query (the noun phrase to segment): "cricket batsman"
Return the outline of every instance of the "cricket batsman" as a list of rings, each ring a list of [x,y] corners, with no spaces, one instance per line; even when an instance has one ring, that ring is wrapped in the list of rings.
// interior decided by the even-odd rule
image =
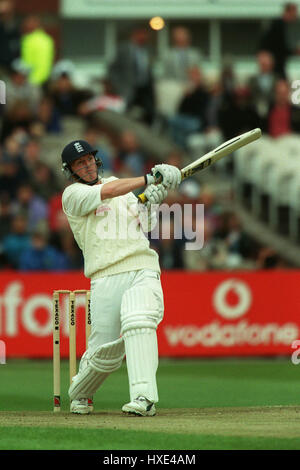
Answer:
[[[157,254],[150,246],[145,233],[155,226],[157,206],[166,198],[168,189],[176,189],[181,181],[181,171],[173,165],[157,164],[148,175],[131,178],[102,177],[102,163],[89,143],[83,140],[76,140],[66,145],[62,152],[62,170],[72,182],[63,192],[62,201],[63,210],[67,217],[75,239],[83,253],[85,276],[91,280],[91,332],[87,349],[81,359],[77,375],[73,379],[69,391],[71,401],[70,412],[88,415],[90,409],[88,402],[109,375],[120,367],[125,356],[128,374],[130,401],[122,407],[122,412],[141,416],[155,416],[155,405],[158,401],[156,374],[158,365],[157,326],[162,320],[164,311],[163,294],[160,279],[160,268]],[[146,186],[144,193],[147,198],[147,204],[141,204],[132,191]],[[159,184],[153,184],[158,171],[163,181]]]

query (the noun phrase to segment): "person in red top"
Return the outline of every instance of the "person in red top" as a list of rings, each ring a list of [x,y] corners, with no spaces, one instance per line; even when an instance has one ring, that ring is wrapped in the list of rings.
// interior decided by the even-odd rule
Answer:
[[[292,104],[290,100],[290,86],[287,80],[281,79],[276,82],[275,89],[274,103],[271,106],[267,117],[266,128],[266,132],[272,137],[278,137],[292,133],[300,132],[300,108]]]

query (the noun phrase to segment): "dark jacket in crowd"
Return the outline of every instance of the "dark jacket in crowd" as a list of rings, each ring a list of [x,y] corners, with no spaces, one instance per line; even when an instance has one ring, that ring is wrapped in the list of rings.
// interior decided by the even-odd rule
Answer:
[[[9,25],[6,24],[0,20],[0,66],[9,67],[13,60],[20,56],[20,32],[18,27],[16,23],[14,22]]]
[[[285,78],[286,74],[285,68],[287,59],[293,52],[288,43],[287,36],[287,25],[285,21],[281,18],[272,21],[270,28],[266,32],[262,37],[259,44],[259,50],[267,50],[273,55],[275,63],[274,70],[279,76]]]
[[[205,127],[207,123],[207,110],[209,102],[209,95],[205,89],[201,85],[194,90],[190,93],[185,96],[184,97],[181,102],[178,109],[179,114],[187,115],[198,118],[201,120],[203,127]]]

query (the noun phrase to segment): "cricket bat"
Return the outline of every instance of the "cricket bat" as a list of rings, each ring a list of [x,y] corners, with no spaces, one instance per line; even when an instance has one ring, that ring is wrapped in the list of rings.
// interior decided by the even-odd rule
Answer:
[[[204,155],[191,163],[182,169],[181,170],[181,179],[183,180],[191,176],[197,172],[205,169],[219,160],[224,157],[230,154],[240,148],[260,138],[262,134],[260,127],[247,132],[246,132],[227,141],[222,144],[213,150]],[[145,203],[147,199],[143,192],[142,194],[138,195],[139,202]],[[156,175],[157,177],[156,184],[162,183],[162,178],[160,174]]]

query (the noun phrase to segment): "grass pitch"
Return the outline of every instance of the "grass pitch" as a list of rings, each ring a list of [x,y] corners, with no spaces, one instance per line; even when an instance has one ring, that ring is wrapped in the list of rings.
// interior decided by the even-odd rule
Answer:
[[[13,450],[31,449],[36,450],[82,450],[138,450],[171,449],[175,450],[258,449],[300,449],[300,366],[293,365],[289,359],[212,359],[208,360],[161,360],[157,377],[160,399],[157,409],[157,416],[149,418],[129,417],[120,412],[122,405],[129,400],[126,365],[110,376],[95,396],[95,412],[88,416],[71,415],[68,411],[69,403],[67,394],[68,382],[68,363],[62,360],[62,413],[54,414],[52,410],[52,361],[8,360],[7,365],[0,365],[0,449]]]

